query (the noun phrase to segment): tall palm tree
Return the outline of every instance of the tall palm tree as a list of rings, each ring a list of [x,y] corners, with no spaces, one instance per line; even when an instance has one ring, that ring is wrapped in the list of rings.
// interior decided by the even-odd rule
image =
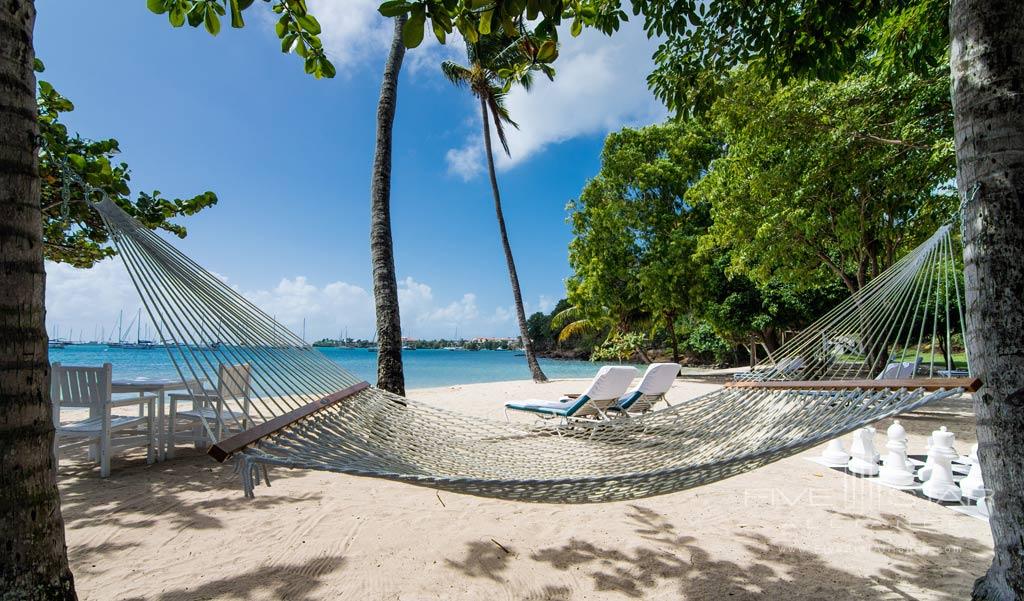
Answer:
[[[35,10],[32,0],[10,0],[0,4],[0,94],[0,272],[4,280],[0,292],[0,546],[5,552],[0,564],[0,597],[16,599],[76,599],[73,580],[67,559],[63,522],[56,480],[56,462],[52,449],[54,433],[49,396],[49,369],[44,302],[45,279],[37,149],[38,129],[35,91],[33,34]]]
[[[518,275],[508,237],[494,165],[491,136],[491,123],[504,150],[510,156],[504,125],[518,126],[511,118],[505,105],[505,100],[508,90],[514,82],[529,89],[532,80],[529,71],[514,78],[510,75],[499,75],[511,71],[522,57],[518,49],[525,38],[513,38],[502,35],[481,36],[475,43],[467,43],[468,66],[460,65],[452,61],[443,61],[441,68],[446,78],[458,87],[467,87],[480,103],[485,151],[489,176],[501,241],[507,264],[517,318],[526,358],[533,380],[537,382],[547,381],[534,353],[532,341],[528,333],[527,322]]]
[[[376,141],[371,186],[371,216],[370,241],[378,346],[378,360],[377,387],[404,396],[405,388],[402,355],[401,327],[390,213],[390,198],[392,155],[392,132],[397,100],[398,79],[406,48],[402,40],[402,31],[408,16],[404,13],[395,18],[394,34],[384,71],[377,112]]]

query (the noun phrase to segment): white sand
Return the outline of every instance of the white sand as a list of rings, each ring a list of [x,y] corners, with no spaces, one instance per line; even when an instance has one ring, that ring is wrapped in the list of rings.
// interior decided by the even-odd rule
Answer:
[[[112,477],[101,481],[97,470],[80,459],[62,460],[61,485],[70,559],[81,599],[265,599],[540,600],[753,598],[760,594],[772,599],[951,599],[968,597],[973,579],[983,573],[992,558],[988,524],[903,493],[850,477],[807,461],[818,449],[743,475],[696,489],[639,501],[580,506],[537,505],[476,498],[372,479],[278,469],[272,472],[273,487],[258,487],[256,500],[245,500],[231,471],[190,448],[171,461],[147,467],[141,453],[114,459]],[[409,396],[476,415],[500,418],[503,400],[553,397],[583,388],[584,382],[562,381],[542,385],[519,381],[412,391]],[[924,434],[942,424],[956,432],[961,453],[974,441],[969,405],[949,403],[903,419],[912,435],[911,452],[924,452]],[[679,401],[713,388],[710,384],[679,380],[669,397]]]

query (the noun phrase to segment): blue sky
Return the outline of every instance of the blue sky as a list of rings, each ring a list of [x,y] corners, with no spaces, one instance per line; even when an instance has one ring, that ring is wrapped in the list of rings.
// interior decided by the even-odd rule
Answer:
[[[339,70],[336,79],[318,81],[304,74],[298,57],[280,54],[270,11],[261,2],[249,9],[246,30],[224,29],[216,39],[201,30],[171,28],[164,17],[147,12],[144,0],[92,0],[78,3],[51,0],[39,3],[35,47],[48,68],[42,76],[77,104],[65,121],[85,137],[116,137],[132,169],[132,191],[158,189],[168,196],[188,196],[211,189],[220,197],[219,205],[185,221],[190,236],[175,244],[294,329],[307,317],[309,338],[336,334],[345,327],[354,338],[372,335],[368,241],[369,184],[380,73],[390,38],[390,24],[376,15],[374,0],[309,1],[323,25],[325,46]],[[454,89],[440,77],[437,66],[443,58],[461,59],[459,44],[443,48],[431,41],[408,53],[401,79],[394,142],[392,212],[404,331],[415,337],[451,336],[456,325],[464,336],[512,335],[511,297],[480,147],[480,121],[476,105],[465,90]],[[589,31],[579,41],[564,35],[555,83],[540,82],[531,93],[513,92],[508,104],[521,129],[511,134],[512,158],[498,161],[504,206],[528,311],[546,309],[564,293],[570,232],[564,206],[598,170],[602,139],[609,130],[661,120],[665,113],[643,85],[654,46],[633,23],[611,39]],[[138,304],[120,264],[112,261],[85,272],[48,264],[48,323],[83,331],[88,339],[98,325],[109,327],[120,308],[132,312]]]

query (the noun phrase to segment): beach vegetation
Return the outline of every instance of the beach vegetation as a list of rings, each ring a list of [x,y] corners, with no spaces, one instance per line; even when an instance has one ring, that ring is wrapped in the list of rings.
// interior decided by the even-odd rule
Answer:
[[[217,203],[217,196],[209,190],[190,198],[166,198],[157,190],[139,193],[133,199],[129,186],[131,173],[127,163],[116,161],[121,148],[117,139],[89,139],[70,131],[61,117],[74,110],[74,104],[47,81],[39,79],[37,93],[39,140],[39,168],[45,256],[47,260],[67,263],[79,268],[87,268],[115,253],[106,226],[90,205],[107,197],[148,228],[166,231],[180,238],[187,236],[187,228],[173,219],[192,215]],[[43,63],[37,60],[35,67],[38,73],[44,70]]]

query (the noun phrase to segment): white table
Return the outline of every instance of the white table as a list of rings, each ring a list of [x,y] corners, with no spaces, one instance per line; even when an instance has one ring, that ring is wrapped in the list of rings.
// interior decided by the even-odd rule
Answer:
[[[156,378],[144,380],[136,380],[116,379],[111,382],[111,393],[136,393],[141,394],[154,393],[158,396],[156,404],[157,410],[156,420],[157,442],[156,457],[157,461],[163,461],[167,458],[168,450],[165,443],[169,438],[169,433],[166,428],[173,428],[174,424],[169,424],[165,427],[164,423],[166,392],[176,390],[201,389],[201,383],[196,380],[186,381],[170,378]],[[170,453],[173,457],[173,448]]]

